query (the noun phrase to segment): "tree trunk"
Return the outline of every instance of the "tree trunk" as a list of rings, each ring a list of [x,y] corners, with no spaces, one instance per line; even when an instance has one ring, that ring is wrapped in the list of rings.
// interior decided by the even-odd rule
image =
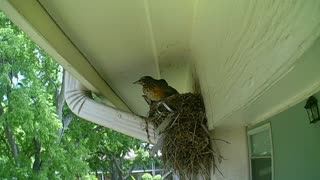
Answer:
[[[20,166],[18,159],[19,154],[19,150],[14,137],[14,134],[10,128],[6,120],[3,125],[4,125],[4,127],[7,139],[11,148],[11,151],[14,159],[18,166]],[[11,84],[7,85],[7,96],[9,109],[9,113],[13,112],[12,111],[12,107],[10,106],[10,102],[9,102],[12,89],[11,85],[12,85],[13,74],[12,70],[11,70],[8,75],[10,79]]]
[[[65,92],[64,94],[65,88],[65,81],[64,79],[65,75],[65,71],[63,68],[63,74],[61,86],[60,90],[57,89],[56,98],[56,103],[57,101],[56,107],[56,111],[58,116],[62,123],[63,125],[62,119],[63,121],[63,108],[65,100]]]
[[[15,141],[14,135],[10,128],[8,127],[7,123],[4,123],[4,127],[7,138],[8,141],[11,148],[12,155],[16,162],[19,167],[18,157],[19,153],[19,150]]]
[[[35,160],[33,164],[33,170],[37,172],[39,172],[41,169],[41,143],[35,138],[33,139],[35,151]]]
[[[59,144],[61,143],[62,137],[65,130],[68,126],[72,120],[73,118],[73,114],[69,114],[64,120],[63,117],[63,110],[65,99],[65,69],[63,69],[63,73],[61,87],[59,91],[57,88],[56,99],[56,112],[62,124],[62,128],[59,131],[59,138],[57,142]]]
[[[126,180],[131,176],[132,172],[135,167],[135,165],[133,165],[129,171],[128,170],[126,177],[125,175],[123,179]]]
[[[69,114],[65,119],[63,122],[63,126],[62,129],[59,130],[59,135],[58,144],[62,143],[61,142],[64,131],[66,130],[68,126],[71,122],[72,121],[74,116],[73,114]]]
[[[112,164],[112,170],[111,179],[114,180],[123,180],[122,175],[121,169],[120,169],[118,164],[114,156],[113,156],[111,160]]]

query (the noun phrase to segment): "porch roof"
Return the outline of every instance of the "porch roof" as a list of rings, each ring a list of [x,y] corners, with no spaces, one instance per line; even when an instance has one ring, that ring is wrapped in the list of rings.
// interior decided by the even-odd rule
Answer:
[[[297,1],[229,1],[219,0],[215,1],[195,0],[112,0],[98,1],[76,0],[1,0],[0,7],[16,24],[87,87],[93,91],[102,95],[115,106],[123,110],[145,115],[148,108],[141,95],[141,88],[131,83],[144,75],[149,75],[166,80],[181,92],[192,91],[193,82],[198,79],[205,102],[210,128],[226,125],[244,125],[258,122],[276,114],[299,102],[319,90],[320,84],[320,75],[317,68],[320,64],[315,58],[320,56],[320,43],[318,39],[320,34],[320,0]]]

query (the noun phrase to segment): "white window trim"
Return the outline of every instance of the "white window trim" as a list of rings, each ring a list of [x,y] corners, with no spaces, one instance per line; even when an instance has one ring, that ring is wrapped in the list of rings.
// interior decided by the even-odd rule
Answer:
[[[271,127],[270,123],[266,123],[266,124],[260,126],[249,130],[247,132],[248,145],[248,149],[249,153],[248,152],[249,158],[249,170],[250,180],[254,180],[252,178],[252,168],[251,161],[252,157],[251,150],[251,143],[250,136],[261,132],[265,130],[269,130],[269,134],[271,146],[271,162],[272,180],[274,180],[274,158],[273,147],[272,134]],[[261,157],[259,158],[263,158],[265,157]],[[268,158],[270,157],[269,155]]]

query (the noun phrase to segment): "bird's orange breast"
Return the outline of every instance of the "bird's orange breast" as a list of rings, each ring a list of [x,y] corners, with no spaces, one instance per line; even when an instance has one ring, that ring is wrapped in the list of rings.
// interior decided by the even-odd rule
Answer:
[[[150,100],[155,101],[159,101],[166,97],[166,94],[163,88],[157,87],[151,87],[149,88],[143,88],[143,91],[144,93]]]

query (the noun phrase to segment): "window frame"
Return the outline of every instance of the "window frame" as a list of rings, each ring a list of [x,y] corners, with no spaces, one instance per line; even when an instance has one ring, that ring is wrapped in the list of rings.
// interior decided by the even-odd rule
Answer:
[[[272,180],[274,180],[274,155],[273,148],[272,133],[271,126],[270,122],[267,123],[254,128],[247,130],[247,139],[248,145],[247,143],[248,150],[249,168],[249,174],[250,180],[254,180],[252,178],[252,164],[251,160],[253,159],[262,158],[271,158],[271,173]],[[270,141],[271,147],[271,152],[270,156],[260,157],[254,157],[252,156],[251,141],[251,136],[259,133],[266,130],[268,130],[269,134]]]

